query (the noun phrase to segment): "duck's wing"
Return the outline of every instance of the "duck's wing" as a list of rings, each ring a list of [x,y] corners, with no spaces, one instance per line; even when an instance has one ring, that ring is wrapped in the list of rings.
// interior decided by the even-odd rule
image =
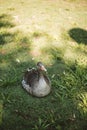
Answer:
[[[25,90],[31,94],[33,93],[32,89],[28,84],[27,85],[25,80],[22,80],[22,85]]]
[[[24,80],[26,81],[26,85],[27,83],[30,87],[34,86],[34,85],[39,79],[39,74],[37,70],[36,69],[33,69],[26,71],[24,75]]]

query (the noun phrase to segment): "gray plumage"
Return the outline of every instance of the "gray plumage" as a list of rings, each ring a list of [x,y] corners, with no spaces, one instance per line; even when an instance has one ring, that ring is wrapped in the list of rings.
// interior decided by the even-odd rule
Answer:
[[[23,88],[28,92],[33,95],[39,97],[43,97],[49,94],[51,90],[51,83],[49,79],[46,74],[46,73],[43,72],[46,71],[46,70],[42,63],[40,62],[38,62],[37,65],[37,69],[31,69],[26,71],[23,78],[22,83]]]

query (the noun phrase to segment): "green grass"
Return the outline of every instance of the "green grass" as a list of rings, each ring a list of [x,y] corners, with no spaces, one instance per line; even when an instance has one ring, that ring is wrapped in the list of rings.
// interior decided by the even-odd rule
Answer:
[[[10,0],[6,1],[1,0],[0,5],[1,5],[0,10],[0,130],[54,130],[87,130],[87,14],[86,16],[87,8],[87,4],[86,0],[80,1],[82,0],[63,0],[59,1],[59,0],[54,1],[50,0],[49,1],[33,0],[24,1],[16,0],[13,2]],[[42,61],[46,66],[48,70],[48,74],[50,78],[52,85],[52,92],[48,96],[43,98],[39,98],[33,97],[26,92],[22,87],[21,82],[23,77],[24,71],[28,68],[34,67],[38,61]]]

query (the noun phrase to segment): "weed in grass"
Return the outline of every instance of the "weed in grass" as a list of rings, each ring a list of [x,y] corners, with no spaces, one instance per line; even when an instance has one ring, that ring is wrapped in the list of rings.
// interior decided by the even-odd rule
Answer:
[[[43,130],[46,130],[49,126],[50,124],[47,123],[47,121],[43,121],[40,117],[38,120],[38,123],[34,126],[36,127],[32,129],[35,130],[41,130],[39,129]]]

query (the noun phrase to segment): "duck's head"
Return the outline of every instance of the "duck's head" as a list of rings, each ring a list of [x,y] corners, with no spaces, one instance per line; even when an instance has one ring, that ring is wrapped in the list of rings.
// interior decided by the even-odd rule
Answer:
[[[38,62],[37,65],[38,70],[45,71],[47,71],[42,62]]]

